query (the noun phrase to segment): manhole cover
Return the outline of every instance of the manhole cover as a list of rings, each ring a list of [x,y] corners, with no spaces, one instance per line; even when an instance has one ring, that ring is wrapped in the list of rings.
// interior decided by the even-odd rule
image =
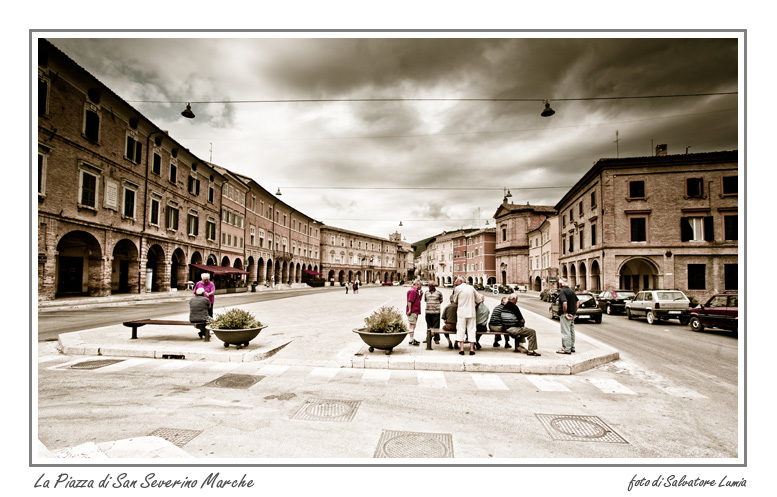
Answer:
[[[335,400],[308,400],[296,413],[291,419],[303,420],[332,421],[346,422],[352,420],[359,406],[361,401]]]
[[[205,386],[210,386],[224,388],[245,389],[249,388],[265,377],[263,376],[232,374],[226,374],[204,385]]]
[[[375,458],[453,458],[452,436],[448,434],[409,432],[400,431],[384,430],[383,431],[374,455]]]
[[[168,428],[159,428],[150,434],[150,436],[156,436],[164,439],[179,447],[181,447],[200,434],[203,430],[192,430]]]
[[[536,416],[546,429],[553,439],[557,440],[574,441],[592,441],[612,443],[629,443],[612,430],[606,423],[596,416],[566,415],[558,415],[536,414]]]
[[[86,361],[71,365],[69,369],[96,369],[118,363],[124,361],[124,359],[105,359],[103,360],[96,360]]]

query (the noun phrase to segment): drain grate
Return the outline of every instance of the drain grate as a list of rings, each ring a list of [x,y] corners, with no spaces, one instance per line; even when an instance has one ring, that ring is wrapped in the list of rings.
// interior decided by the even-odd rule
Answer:
[[[412,432],[383,430],[373,458],[453,458],[452,436],[449,434]]]
[[[83,369],[85,370],[96,369],[118,363],[124,361],[124,359],[106,359],[102,360],[94,360],[86,361],[74,364],[70,366],[70,369]]]
[[[226,374],[204,385],[205,386],[209,386],[222,388],[245,389],[249,388],[266,377],[265,376],[233,374]]]
[[[347,422],[352,420],[362,401],[338,400],[308,400],[290,419],[303,420],[324,421]]]
[[[591,441],[611,443],[629,443],[610,428],[606,423],[596,416],[534,414],[539,420],[554,440],[571,441]]]
[[[159,428],[150,434],[150,436],[156,436],[164,439],[179,447],[183,447],[187,443],[200,434],[203,430],[192,430],[169,428]]]

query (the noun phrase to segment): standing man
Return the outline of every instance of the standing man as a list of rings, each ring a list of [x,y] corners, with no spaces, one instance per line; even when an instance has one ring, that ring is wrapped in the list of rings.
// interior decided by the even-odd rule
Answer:
[[[457,305],[457,330],[456,339],[460,345],[460,355],[464,355],[464,342],[468,342],[470,346],[469,355],[475,355],[474,346],[476,339],[476,304],[480,299],[474,287],[465,283],[463,277],[457,277],[454,284],[455,287],[452,299]]]
[[[196,283],[193,290],[193,294],[197,295],[198,288],[203,288],[204,292],[204,296],[208,298],[210,304],[208,308],[208,313],[210,317],[213,317],[213,311],[215,300],[215,287],[214,283],[210,281],[210,273],[202,273],[201,277],[201,281]]]
[[[483,296],[479,296],[480,300],[476,302],[476,340],[475,345],[476,349],[480,350],[481,346],[479,342],[481,334],[488,331],[489,316],[490,316],[489,310],[485,303]]]
[[[574,321],[579,304],[579,301],[573,289],[568,286],[568,281],[562,278],[559,281],[560,290],[558,298],[558,313],[561,326],[562,344],[562,348],[556,351],[560,354],[570,354],[575,352],[575,338]]]
[[[427,326],[427,349],[431,349],[431,343],[432,337],[435,344],[439,344],[439,336],[441,304],[443,300],[443,296],[441,292],[436,289],[435,283],[430,281],[428,285],[428,291],[424,295],[424,300],[426,304],[426,313],[425,317]]]
[[[420,289],[422,285],[420,281],[416,281],[407,293],[407,297],[406,314],[408,318],[410,333],[410,345],[417,346],[421,343],[414,339],[414,333],[416,326],[418,317],[421,312],[421,295],[422,293]]]

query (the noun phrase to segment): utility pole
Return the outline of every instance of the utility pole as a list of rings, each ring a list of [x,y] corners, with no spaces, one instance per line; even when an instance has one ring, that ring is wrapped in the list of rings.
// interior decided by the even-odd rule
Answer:
[[[613,142],[616,143],[616,158],[619,158],[619,132],[620,131],[616,130],[616,140]]]

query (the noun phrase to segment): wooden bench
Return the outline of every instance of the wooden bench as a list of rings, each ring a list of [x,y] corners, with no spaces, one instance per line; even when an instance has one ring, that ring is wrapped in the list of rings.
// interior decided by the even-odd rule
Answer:
[[[194,323],[187,321],[163,320],[145,319],[147,320],[137,320],[124,322],[123,325],[132,328],[131,339],[137,339],[137,328],[146,325],[182,326],[187,326],[194,327],[205,333],[205,341],[209,341],[211,335],[205,327],[206,322],[198,323]]]
[[[518,338],[506,332],[494,332],[489,330],[489,331],[481,333],[477,333],[477,335],[497,335],[504,336],[508,338],[513,338],[515,341],[515,350],[518,350],[519,344]],[[448,342],[448,348],[451,349],[453,348],[453,343],[450,338],[450,335],[456,335],[457,331],[448,331],[441,329],[436,334],[444,335]],[[431,331],[427,328],[426,350],[432,350],[432,340],[433,340]]]

